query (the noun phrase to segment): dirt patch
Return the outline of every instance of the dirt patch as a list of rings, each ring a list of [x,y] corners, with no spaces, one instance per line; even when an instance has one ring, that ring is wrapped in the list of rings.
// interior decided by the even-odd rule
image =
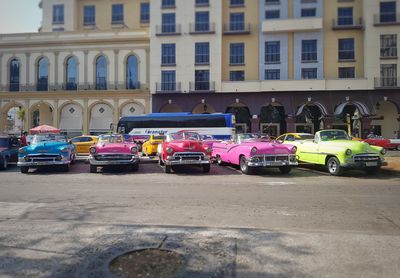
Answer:
[[[145,249],[127,253],[116,258],[111,262],[109,268],[111,273],[119,277],[124,278],[148,277],[159,278],[170,277],[179,272],[184,267],[184,257],[178,253],[170,251],[157,249]]]

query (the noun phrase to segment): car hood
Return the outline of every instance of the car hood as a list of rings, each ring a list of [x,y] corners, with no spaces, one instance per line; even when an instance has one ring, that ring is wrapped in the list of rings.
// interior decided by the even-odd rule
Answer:
[[[201,141],[193,140],[176,140],[171,142],[170,143],[169,141],[168,146],[173,148],[176,150],[192,151],[199,150],[204,151],[204,147],[206,147]]]
[[[126,142],[124,143],[101,143],[96,145],[97,153],[131,153],[131,148],[133,147],[137,147],[136,144],[132,143],[128,143]]]
[[[283,144],[279,143],[271,142],[245,142],[239,145],[251,148],[255,147],[257,150],[255,154],[290,154],[293,147],[292,145]]]
[[[60,149],[64,147],[71,146],[70,144],[66,142],[51,141],[47,141],[45,142],[41,142],[36,144],[32,144],[26,147],[25,148],[26,151],[29,152],[33,153],[43,151],[47,151],[56,150]]]

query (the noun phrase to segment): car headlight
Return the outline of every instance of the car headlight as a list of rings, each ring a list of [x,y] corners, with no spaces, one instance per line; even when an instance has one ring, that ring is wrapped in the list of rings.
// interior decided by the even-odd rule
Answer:
[[[291,150],[292,154],[295,154],[297,152],[297,148],[298,147],[294,146],[293,147]]]
[[[212,148],[208,147],[207,148],[206,146],[205,151],[208,153],[212,152]]]
[[[257,148],[255,147],[254,146],[251,150],[251,153],[254,154],[257,152]]]
[[[172,154],[173,150],[171,147],[167,147],[166,150],[167,154]]]
[[[349,156],[352,154],[352,151],[349,149],[347,149],[345,153],[348,157]]]
[[[90,154],[96,154],[97,151],[95,147],[91,147],[89,150]]]
[[[21,154],[26,154],[26,152],[24,148],[19,148],[18,152]]]
[[[131,151],[132,154],[136,154],[138,152],[138,148],[137,147],[133,147],[132,146]]]
[[[65,147],[61,149],[61,152],[65,153],[69,151],[69,148]]]
[[[383,155],[387,154],[386,153],[386,149],[384,148],[379,152]]]

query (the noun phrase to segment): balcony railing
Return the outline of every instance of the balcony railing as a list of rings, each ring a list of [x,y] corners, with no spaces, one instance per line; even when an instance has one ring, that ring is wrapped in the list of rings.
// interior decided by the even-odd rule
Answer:
[[[106,83],[102,82],[98,83],[78,83],[68,82],[66,83],[51,83],[46,86],[42,84],[21,84],[15,83],[0,87],[0,92],[11,92],[15,91],[24,92],[30,92],[45,91],[43,92],[52,91],[74,91],[97,90],[107,90],[111,91],[120,90],[136,90],[145,89],[145,86],[139,82],[118,82]]]
[[[156,92],[159,93],[164,93],[162,92],[168,93],[181,92],[181,83],[179,82],[157,82],[156,85]]]
[[[400,24],[400,14],[392,13],[387,13],[383,14],[375,14],[374,17],[374,24],[375,26],[384,25],[393,25]]]
[[[165,35],[180,35],[181,33],[181,25],[179,24],[164,24],[162,25],[156,25],[156,35],[160,36]]]
[[[391,78],[385,77],[387,78],[375,78],[375,88],[400,88],[400,77],[389,77]]]
[[[196,81],[194,82],[190,82],[189,90],[192,92],[204,92],[215,91],[215,81]]]
[[[198,34],[211,33],[215,33],[215,23],[205,22],[201,22],[203,23],[191,23],[189,27],[189,32],[192,34]]]
[[[251,24],[242,22],[232,22],[228,24],[224,24],[224,28],[223,28],[225,36],[226,35],[235,34],[233,35],[240,34],[247,34],[251,33]]]
[[[362,29],[363,27],[363,19],[361,18],[355,19],[352,17],[338,17],[337,19],[333,19],[332,28],[333,30],[346,29]]]

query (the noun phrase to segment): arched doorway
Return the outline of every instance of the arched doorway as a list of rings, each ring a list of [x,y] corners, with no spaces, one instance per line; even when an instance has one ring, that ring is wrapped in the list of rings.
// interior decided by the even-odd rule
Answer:
[[[400,123],[398,119],[399,117],[399,111],[397,107],[392,103],[388,101],[382,101],[377,103],[375,107],[376,115],[371,122],[371,129],[376,135],[380,135],[386,138],[397,138],[398,134],[397,134],[400,129]]]
[[[32,128],[33,128],[40,125],[53,125],[53,109],[49,104],[41,102],[43,103],[34,104],[31,108],[31,124]]]
[[[13,104],[5,107],[1,114],[1,122],[0,133],[2,132],[6,134],[19,134],[23,131],[24,127],[24,123],[26,118],[27,117],[22,114],[19,112],[24,110],[21,106],[17,106],[17,104]],[[20,118],[23,117],[25,118]]]
[[[276,103],[271,103],[262,107],[260,113],[260,132],[270,134],[268,135],[276,137],[286,132],[286,128],[285,113],[284,107],[280,104],[275,102]]]
[[[109,105],[105,103],[100,103],[93,105],[93,106],[90,111],[89,133],[92,135],[107,133],[111,131],[111,125],[113,122],[113,110],[110,105]]]
[[[77,104],[73,103],[69,103],[69,104],[64,105],[61,110],[60,123],[60,127],[59,127],[63,133],[65,133],[69,136],[77,136],[82,135],[83,129],[83,110],[81,106]]]
[[[362,122],[362,118],[370,115],[371,114],[367,106],[361,102],[355,101],[347,101],[336,106],[334,114],[335,118],[331,128],[344,130],[352,136],[360,138],[367,134],[369,130],[363,130]]]
[[[142,115],[144,114],[144,108],[143,106],[139,104],[134,102],[131,102],[124,105],[121,110],[121,117],[127,116]]]
[[[245,105],[241,103],[234,103],[227,107],[225,113],[230,113],[234,115],[235,117],[235,125],[236,133],[246,133],[251,131],[251,116],[249,108]]]
[[[310,133],[312,134],[324,128],[323,117],[328,115],[326,108],[322,104],[318,103],[307,103],[298,107],[296,115],[295,130],[299,133]]]
[[[192,111],[192,114],[209,114],[216,113],[216,112],[215,108],[211,105],[206,103],[200,103],[195,106]]]
[[[160,109],[160,113],[177,113],[182,112],[182,110],[178,105],[174,104],[166,104]]]

